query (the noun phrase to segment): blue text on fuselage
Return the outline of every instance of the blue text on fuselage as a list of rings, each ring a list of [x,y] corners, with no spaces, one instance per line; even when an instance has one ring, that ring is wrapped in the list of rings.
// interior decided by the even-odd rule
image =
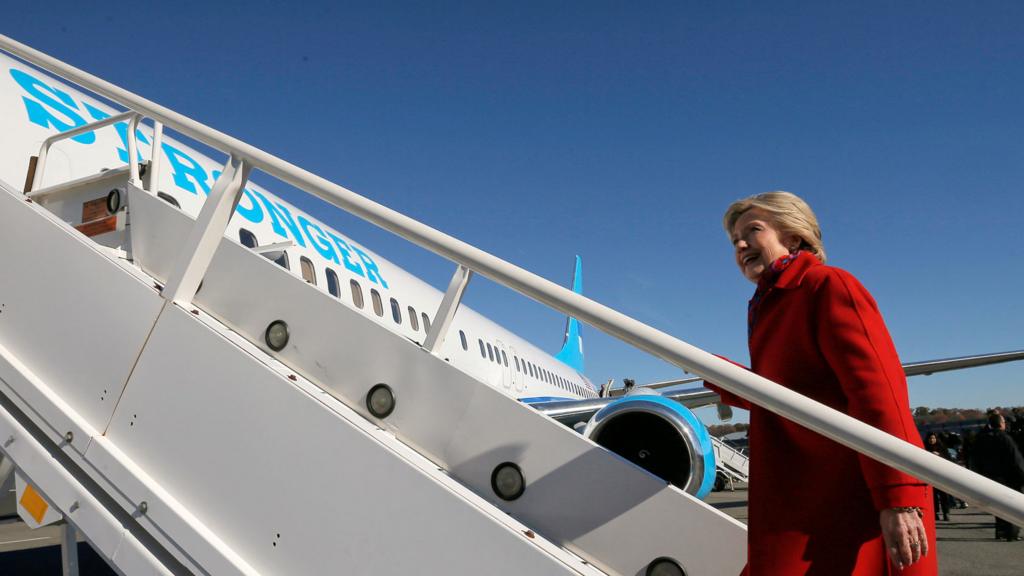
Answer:
[[[298,246],[307,247],[307,241],[320,256],[326,260],[345,267],[348,271],[388,289],[388,285],[374,259],[359,247],[314,223],[304,214],[298,213],[294,216],[285,205],[273,201],[254,188],[246,188],[236,210],[241,217],[252,223],[261,223],[268,215],[274,233],[283,238],[291,238]],[[85,102],[80,106],[71,95],[17,68],[10,68],[10,75],[26,93],[22,98],[30,122],[46,128],[53,128],[62,132],[111,116],[107,113]],[[215,170],[210,174],[188,153],[168,143],[162,143],[163,152],[171,168],[172,178],[177,188],[195,195],[209,194],[211,184],[221,173]],[[121,162],[128,162],[127,141],[127,122],[115,123],[115,129],[122,143],[117,152]],[[71,138],[76,142],[87,145],[96,143],[95,133],[88,132]],[[136,135],[140,143],[150,143],[146,136],[137,130]],[[91,116],[92,120],[86,120],[82,108]],[[136,161],[143,161],[140,153]]]

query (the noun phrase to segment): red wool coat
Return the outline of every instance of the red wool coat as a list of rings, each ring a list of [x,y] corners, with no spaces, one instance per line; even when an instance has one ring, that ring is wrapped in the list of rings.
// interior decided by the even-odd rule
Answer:
[[[889,575],[921,576],[937,574],[934,518],[931,489],[912,477],[874,461],[798,425],[716,388],[726,403],[750,410],[750,467],[748,557],[747,573],[753,576],[802,574],[827,575]],[[922,443],[911,416],[905,374],[875,301],[855,278],[843,270],[821,264],[814,255],[804,252],[779,277],[776,284],[762,296],[750,336],[751,369],[756,373],[920,447]],[[889,562],[879,524],[879,510],[900,506],[923,507],[929,556],[901,571]]]

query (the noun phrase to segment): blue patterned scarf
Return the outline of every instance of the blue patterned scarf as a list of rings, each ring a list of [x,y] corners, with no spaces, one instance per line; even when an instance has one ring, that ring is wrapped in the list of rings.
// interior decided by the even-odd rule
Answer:
[[[756,321],[757,313],[759,306],[763,299],[772,289],[784,270],[796,260],[802,251],[799,250],[793,253],[785,255],[774,261],[758,280],[757,287],[754,294],[748,303],[748,343],[752,335],[753,328]]]

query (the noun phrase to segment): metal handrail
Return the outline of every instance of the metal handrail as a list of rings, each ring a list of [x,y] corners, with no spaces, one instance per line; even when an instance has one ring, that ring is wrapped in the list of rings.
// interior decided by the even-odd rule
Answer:
[[[48,137],[41,144],[31,187],[31,191],[36,191],[41,183],[49,149],[54,143],[102,128],[123,121],[128,120],[130,124],[129,129],[129,165],[133,166],[132,178],[133,182],[138,180],[138,167],[132,160],[136,151],[134,133],[139,120],[139,113],[130,110],[125,112],[83,125]]]
[[[0,34],[0,48],[50,72],[167,125],[181,133],[229,154],[233,158],[314,195],[332,204],[492,280],[705,379],[752,402],[850,448],[958,496],[1010,522],[1024,525],[1024,495],[973,473],[917,447],[713,355],[494,256],[245,143],[66,64]]]

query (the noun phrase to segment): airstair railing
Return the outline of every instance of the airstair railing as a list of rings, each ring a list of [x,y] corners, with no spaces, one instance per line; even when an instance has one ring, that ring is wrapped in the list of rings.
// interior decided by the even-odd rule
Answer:
[[[247,167],[260,170],[454,262],[463,267],[592,326],[627,343],[716,384],[722,388],[850,448],[969,501],[987,511],[1016,524],[1024,524],[1024,495],[983,477],[771,381],[483,251],[256,148],[73,67],[0,34],[0,49],[146,116],[222,152]],[[221,218],[213,217],[214,206],[208,201],[195,226],[221,225]],[[183,287],[184,274],[202,276],[198,266],[178,267],[178,277],[170,280]],[[210,230],[193,231],[192,238],[210,238]],[[192,262],[196,255],[184,253],[178,261]],[[190,243],[192,250],[202,249],[202,244]]]
[[[30,190],[25,191],[38,191],[41,183],[50,147],[56,142],[67,139],[127,120],[129,124],[128,129],[128,152],[130,176],[131,182],[136,185],[139,181],[139,171],[138,164],[130,160],[137,156],[137,147],[136,130],[141,117],[137,112],[129,110],[125,112],[73,128],[56,134],[45,139],[41,144],[36,163]]]

